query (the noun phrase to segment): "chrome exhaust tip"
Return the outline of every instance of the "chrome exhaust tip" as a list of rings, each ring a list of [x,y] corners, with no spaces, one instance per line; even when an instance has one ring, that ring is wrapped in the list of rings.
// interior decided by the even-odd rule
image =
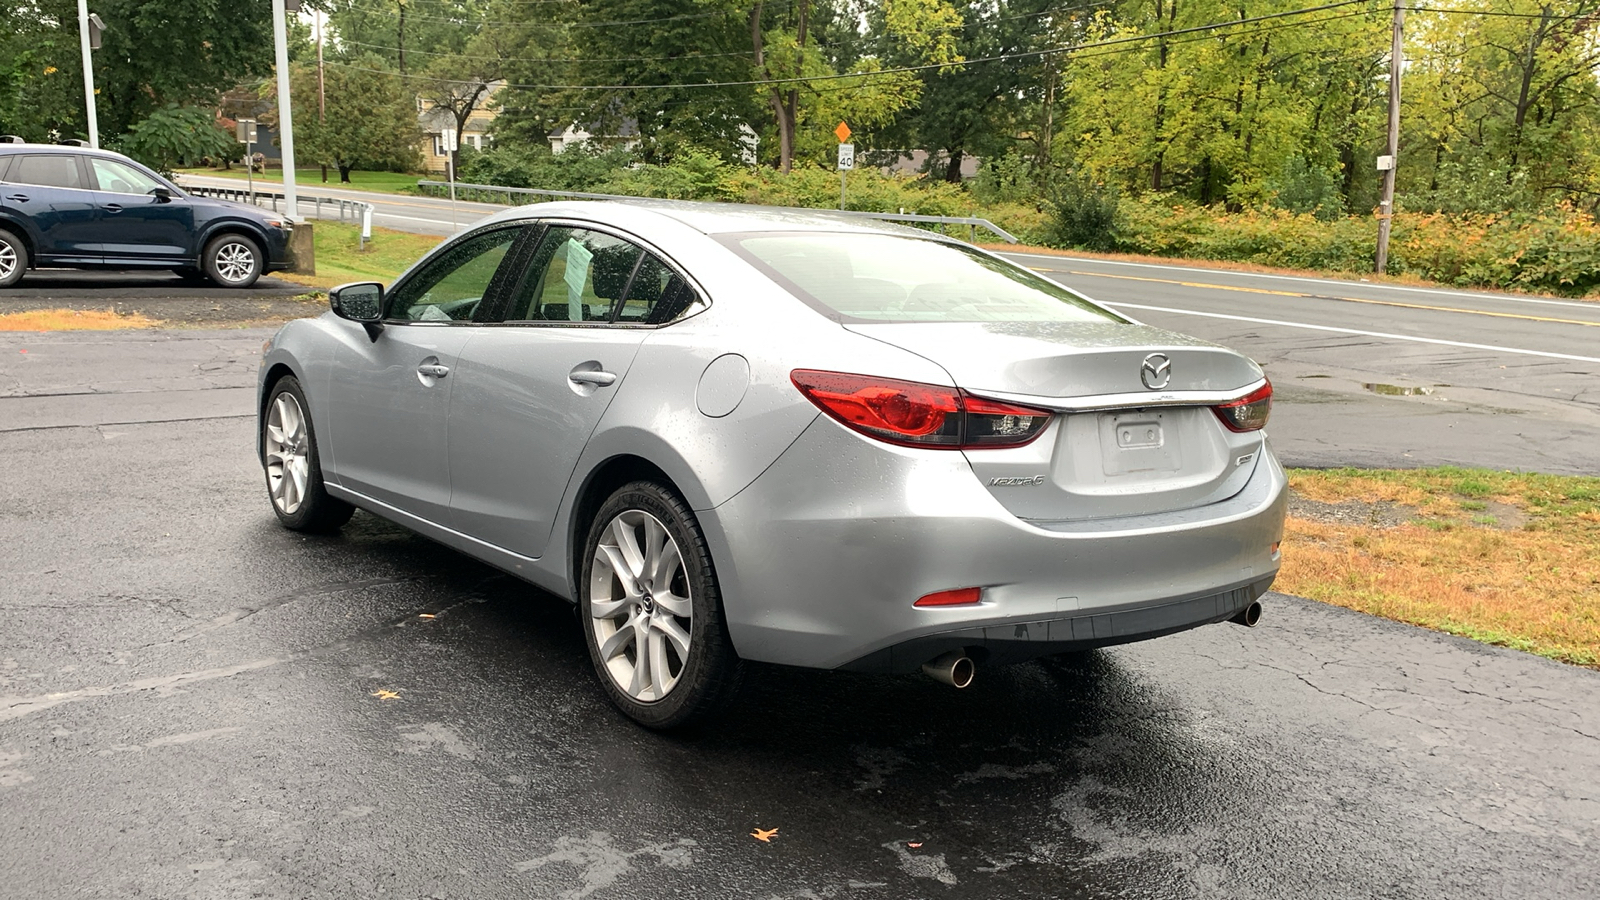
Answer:
[[[959,689],[968,687],[972,682],[975,674],[975,663],[962,651],[958,650],[947,653],[924,664],[921,669],[928,677]]]
[[[1248,627],[1255,627],[1259,622],[1262,611],[1262,607],[1259,601],[1252,601],[1249,605],[1229,619],[1230,622]]]

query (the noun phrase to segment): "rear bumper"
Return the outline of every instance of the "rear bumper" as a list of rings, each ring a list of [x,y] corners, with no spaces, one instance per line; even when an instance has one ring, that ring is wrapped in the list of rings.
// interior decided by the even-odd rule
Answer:
[[[1281,539],[1288,486],[1282,469],[1268,447],[1242,491],[1227,500],[1180,512],[1060,523],[1033,523],[1016,518],[994,500],[959,453],[900,448],[876,443],[821,417],[764,474],[725,505],[699,513],[716,565],[733,644],[744,658],[806,667],[908,672],[948,649],[965,648],[999,662],[1154,637],[1228,618],[1266,590],[1279,568],[1270,546]],[[911,604],[927,593],[966,587],[983,587],[981,604],[921,610]]]

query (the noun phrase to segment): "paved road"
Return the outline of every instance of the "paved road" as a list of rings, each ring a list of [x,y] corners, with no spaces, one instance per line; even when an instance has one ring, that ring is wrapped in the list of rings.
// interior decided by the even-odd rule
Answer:
[[[1222,625],[1070,661],[981,671],[976,687],[961,693],[927,680],[761,669],[730,721],[696,734],[668,738],[641,731],[610,710],[595,681],[565,604],[363,513],[336,538],[306,538],[280,530],[267,508],[247,410],[261,331],[0,336],[0,769],[0,898],[55,897],[822,898],[1197,897],[1260,898],[1577,898],[1600,880],[1600,674],[1273,594],[1259,629]],[[779,829],[771,844],[748,837],[754,828]]]
[[[1449,464],[1577,474],[1600,473],[1600,304],[1474,292],[1222,271],[1191,266],[1150,264],[1016,253],[1010,257],[1145,322],[1198,336],[1241,350],[1265,365],[1278,391],[1272,433],[1279,450],[1298,465],[1412,466]],[[314,187],[302,190],[374,202],[379,208],[377,224],[418,233],[453,233],[448,201]],[[460,222],[505,208],[491,204],[460,204]],[[192,182],[238,186],[225,180],[192,178]]]

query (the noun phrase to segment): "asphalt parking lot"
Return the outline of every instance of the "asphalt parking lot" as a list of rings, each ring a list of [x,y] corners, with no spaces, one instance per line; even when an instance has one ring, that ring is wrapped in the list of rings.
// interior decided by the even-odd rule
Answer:
[[[254,351],[268,332],[185,329],[114,334],[0,335],[0,637],[0,897],[978,897],[1582,897],[1600,877],[1600,705],[1596,673],[1275,594],[1259,629],[1222,625],[1074,659],[987,671],[964,693],[928,681],[761,668],[728,720],[694,734],[667,737],[638,730],[605,703],[566,604],[363,513],[335,538],[302,538],[275,525],[251,450]]]

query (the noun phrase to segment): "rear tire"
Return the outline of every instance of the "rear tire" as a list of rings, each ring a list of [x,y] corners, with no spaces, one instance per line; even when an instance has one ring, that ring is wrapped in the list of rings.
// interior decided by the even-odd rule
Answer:
[[[270,503],[281,524],[294,531],[321,533],[335,531],[350,519],[354,511],[353,505],[328,495],[323,480],[316,441],[304,394],[297,379],[286,375],[274,384],[261,417],[261,444]]]
[[[202,256],[202,263],[206,275],[218,285],[230,288],[248,288],[256,282],[262,273],[264,266],[263,253],[257,243],[246,237],[236,234],[223,234],[208,242]]]
[[[672,729],[707,719],[730,704],[742,681],[743,667],[729,639],[712,561],[696,519],[687,505],[666,488],[649,481],[636,481],[617,490],[598,511],[587,537],[579,587],[579,615],[595,671],[610,700],[629,717],[651,729]]]
[[[11,287],[19,282],[29,265],[29,259],[26,246],[20,237],[9,231],[0,229],[0,288]]]

